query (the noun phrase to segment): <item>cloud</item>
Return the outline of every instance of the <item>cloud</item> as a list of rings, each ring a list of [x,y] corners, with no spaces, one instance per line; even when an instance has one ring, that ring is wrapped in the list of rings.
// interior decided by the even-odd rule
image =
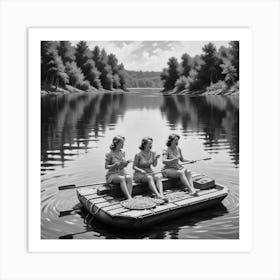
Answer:
[[[97,45],[101,48],[105,49],[107,53],[114,53],[121,64],[122,62],[127,70],[157,71],[161,71],[167,64],[168,59],[173,56],[180,60],[183,53],[188,53],[191,57],[202,53],[202,47],[210,41],[89,41],[88,44],[91,49]],[[227,47],[229,42],[227,41],[215,41],[214,43],[217,49],[223,45]]]

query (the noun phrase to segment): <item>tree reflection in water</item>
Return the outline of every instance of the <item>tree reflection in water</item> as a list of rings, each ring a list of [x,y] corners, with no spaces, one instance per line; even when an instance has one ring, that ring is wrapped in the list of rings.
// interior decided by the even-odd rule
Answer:
[[[216,96],[207,96],[193,97],[178,95],[174,96],[164,96],[161,111],[166,117],[169,125],[171,129],[175,129],[178,125],[182,126],[183,133],[193,132],[201,136],[202,133],[204,149],[211,153],[217,153],[220,148],[227,149],[235,166],[238,167],[239,163],[239,106],[238,97]]]
[[[90,141],[97,141],[102,135],[109,124],[111,126],[117,123],[119,117],[124,115],[126,106],[125,97],[121,94],[105,94],[93,95],[85,94],[81,95],[46,96],[41,98],[41,172],[49,170],[48,167],[58,165],[64,166],[64,162],[71,159],[71,157],[77,155],[80,150],[87,151]]]

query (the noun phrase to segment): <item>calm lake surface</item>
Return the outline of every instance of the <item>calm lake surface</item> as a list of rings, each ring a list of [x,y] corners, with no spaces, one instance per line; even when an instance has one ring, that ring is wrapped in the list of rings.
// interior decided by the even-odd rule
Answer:
[[[239,239],[239,98],[223,96],[204,96],[194,97],[178,95],[174,96],[164,96],[156,89],[133,89],[130,93],[118,94],[47,96],[41,97],[41,238],[46,239],[70,238],[81,239],[132,238],[165,239]],[[133,159],[142,138],[148,136],[154,139],[153,150],[161,154],[170,133],[178,133],[181,137],[179,144],[186,159],[194,159],[211,157],[211,160],[199,162],[187,166],[193,171],[202,173],[214,178],[218,182],[229,187],[230,193],[226,199],[220,205],[160,224],[144,232],[130,233],[110,228],[97,222],[83,210],[79,206],[75,190],[58,191],[58,186],[70,184],[82,185],[98,182],[104,182],[105,175],[104,164],[104,157],[109,148],[113,137],[120,134],[126,137],[125,148],[127,158]],[[160,164],[155,168],[156,172],[162,168],[161,159]],[[126,170],[129,174],[133,173],[130,165]]]

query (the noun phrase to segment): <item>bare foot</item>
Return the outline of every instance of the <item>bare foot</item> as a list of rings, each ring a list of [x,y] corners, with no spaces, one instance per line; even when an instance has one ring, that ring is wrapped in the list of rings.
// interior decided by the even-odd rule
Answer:
[[[196,190],[189,193],[189,194],[193,196],[198,196],[198,191]]]
[[[161,196],[157,198],[164,200],[162,201],[167,202],[168,202],[168,198],[165,197],[165,196]]]

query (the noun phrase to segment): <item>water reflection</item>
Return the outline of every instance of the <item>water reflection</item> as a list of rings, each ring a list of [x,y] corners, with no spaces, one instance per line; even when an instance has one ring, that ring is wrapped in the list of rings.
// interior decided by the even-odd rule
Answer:
[[[239,106],[238,97],[214,96],[191,97],[179,95],[174,96],[164,96],[161,111],[163,115],[167,117],[168,124],[171,130],[176,128],[180,125],[184,133],[192,132],[202,137],[203,141],[204,149],[210,153],[216,153],[221,149],[227,150],[232,160],[236,167],[239,165]]]
[[[151,239],[175,239],[184,238],[179,236],[182,229],[188,229],[191,233],[197,225],[205,221],[209,222],[211,225],[211,220],[218,218],[228,213],[227,208],[221,204],[218,204],[207,209],[194,213],[190,214],[186,217],[179,219],[169,220],[165,222],[158,224],[145,230],[145,229],[134,231],[130,231],[126,229],[120,229],[112,228],[97,221],[92,215],[88,215],[88,212],[81,208],[80,210],[74,213],[81,216],[85,223],[85,226],[83,230],[70,234],[61,235],[58,239],[73,239],[76,235],[90,234],[94,234],[97,232],[101,235],[108,239],[114,239],[118,238],[125,239],[144,239],[142,238]],[[63,213],[62,215],[71,215],[71,210],[67,213]],[[203,238],[200,234],[200,239],[204,239]],[[186,234],[185,238],[189,238]],[[214,226],[216,223],[213,221]]]
[[[81,149],[86,152],[89,148],[89,142],[97,142],[104,132],[107,126],[114,126],[120,117],[124,116],[125,112],[126,104],[124,95],[120,94],[110,95],[94,95],[84,94],[86,95],[56,96],[46,96],[41,98],[41,171],[43,175],[46,170],[51,170],[49,167],[58,165],[63,166],[65,161],[71,160],[71,157],[76,156]]]
[[[89,147],[89,142],[97,142],[105,132],[106,128],[113,129],[118,120],[124,117],[126,110],[138,109],[138,110],[159,108],[159,96],[152,96],[144,98],[139,94],[132,95],[128,97],[123,94],[112,94],[94,95],[84,94],[86,95],[58,96],[51,96],[42,97],[41,102],[41,170],[42,174],[56,166],[64,166],[65,161],[70,161],[74,156],[78,155],[81,150],[85,152],[92,147]],[[203,140],[204,149],[210,153],[217,153],[220,149],[224,149],[228,151],[235,166],[239,165],[239,107],[238,98],[217,96],[191,97],[178,95],[176,96],[164,96],[162,102],[160,109],[163,115],[167,120],[167,124],[172,131],[180,125],[185,134],[190,132],[198,134]]]

